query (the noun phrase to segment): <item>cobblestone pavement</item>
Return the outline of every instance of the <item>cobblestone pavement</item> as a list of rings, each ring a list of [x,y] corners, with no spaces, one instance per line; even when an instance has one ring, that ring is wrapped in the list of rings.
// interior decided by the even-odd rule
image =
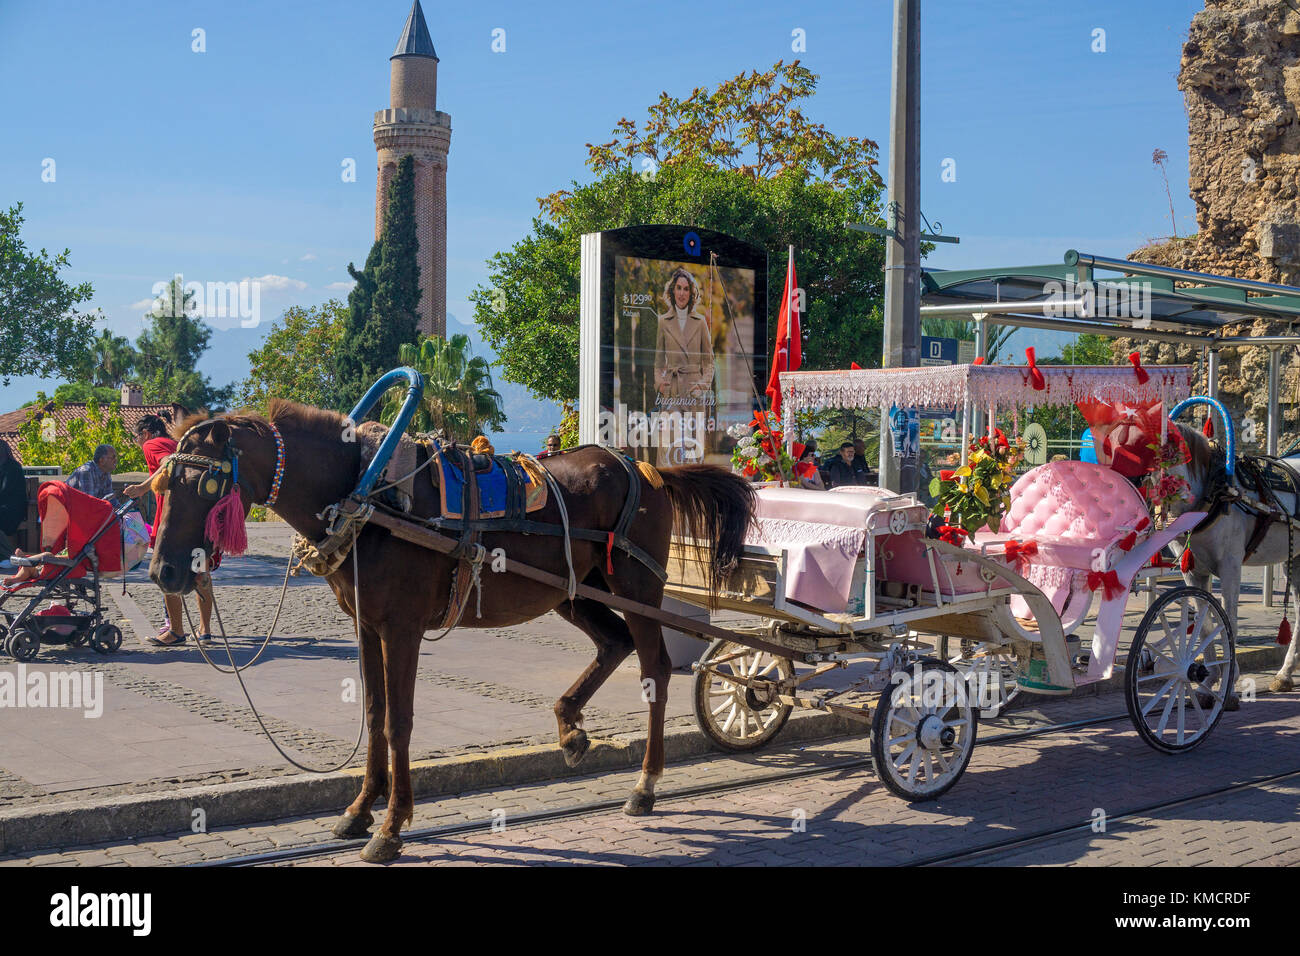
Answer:
[[[1074,832],[957,863],[1030,865],[1280,865],[1300,862],[1300,777],[1127,818],[1123,814],[1300,767],[1300,696],[1265,694],[1225,717],[1212,736],[1192,753],[1169,757],[1148,749],[1124,719],[1037,737],[998,741],[998,736],[1047,724],[1115,716],[1124,710],[1120,695],[1052,701],[984,724],[968,771],[955,788],[937,801],[910,805],[889,794],[863,763],[870,750],[866,736],[793,747],[774,746],[752,755],[719,755],[669,766],[653,817],[631,819],[615,809],[539,822],[516,821],[521,815],[623,800],[636,779],[635,772],[607,773],[420,801],[411,826],[421,828],[500,820],[505,828],[408,841],[398,865],[554,864],[653,865],[890,865],[918,863],[1090,824],[1100,808],[1110,819],[1105,833]],[[200,833],[0,858],[5,866],[142,865],[197,863],[328,841],[333,816],[317,816]],[[295,865],[359,865],[360,843]],[[764,783],[764,776],[812,768],[820,773]],[[731,785],[739,788],[674,798],[688,788]]]
[[[125,596],[120,582],[109,583],[105,613],[121,625],[126,639],[119,653],[104,657],[87,648],[45,647],[26,670],[103,678],[103,716],[87,720],[80,709],[0,707],[0,808],[146,792],[295,773],[260,732],[234,677],[211,671],[192,642],[181,648],[154,648],[143,642],[163,619],[161,594],[139,570],[128,576]],[[480,752],[502,746],[552,742],[556,731],[552,705],[592,658],[592,645],[583,634],[552,613],[519,627],[482,630],[462,629],[422,650],[412,748],[414,760]],[[274,642],[244,680],[275,737],[316,767],[336,763],[350,752],[357,731],[358,707],[348,696],[355,689],[356,655],[351,626],[324,583],[307,576],[290,579]],[[225,562],[216,574],[218,606],[237,661],[247,661],[268,626],[281,592],[289,534],[283,523],[250,524],[250,553]],[[605,736],[643,732],[646,718],[634,655],[617,670],[586,711],[588,729]],[[1243,599],[1243,645],[1271,642],[1281,610],[1262,608],[1257,584]],[[692,728],[689,675],[678,675],[668,690],[668,727]],[[226,648],[218,641],[208,652],[217,663],[226,663]],[[1144,601],[1133,600],[1129,629],[1142,613]],[[840,672],[825,679],[829,683],[851,676]],[[0,667],[16,672],[17,665],[7,660]]]

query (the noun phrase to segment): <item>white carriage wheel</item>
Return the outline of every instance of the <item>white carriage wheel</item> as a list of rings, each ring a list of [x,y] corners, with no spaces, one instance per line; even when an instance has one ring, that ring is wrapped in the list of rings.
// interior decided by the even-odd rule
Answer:
[[[930,661],[910,671],[897,673],[891,688],[882,695],[873,714],[872,753],[876,774],[890,791],[909,801],[935,800],[954,786],[965,770],[972,756],[977,728],[977,711],[971,701],[964,678],[950,663]]]
[[[1222,716],[1225,698],[1235,685],[1235,660],[1233,631],[1219,602],[1204,589],[1180,586],[1165,593],[1148,609],[1138,628],[1125,666],[1125,691],[1128,710],[1136,731],[1152,748],[1168,753],[1184,752],[1200,744],[1213,730]]]
[[[991,645],[985,642],[960,641],[960,650],[955,654],[951,651],[949,637],[943,637],[940,643],[940,654],[964,675],[973,704],[980,709],[980,716],[989,719],[997,718],[1020,693],[1019,680],[1022,673],[1021,661],[1012,648],[1000,645]]]
[[[717,638],[701,658],[694,682],[695,715],[702,732],[721,749],[734,752],[752,750],[770,741],[782,728],[793,708],[776,700],[771,689],[754,687],[725,679],[728,674],[748,679],[774,682],[794,677],[794,668],[792,660]],[[720,658],[732,658],[706,670],[703,665]]]

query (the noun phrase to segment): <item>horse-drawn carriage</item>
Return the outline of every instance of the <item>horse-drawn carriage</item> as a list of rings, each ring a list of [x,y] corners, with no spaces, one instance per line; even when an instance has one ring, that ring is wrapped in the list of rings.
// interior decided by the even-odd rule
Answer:
[[[914,498],[874,488],[762,488],[742,556],[712,603],[757,619],[712,642],[695,665],[694,704],[700,728],[723,750],[751,750],[773,738],[796,706],[870,722],[875,769],[890,791],[909,799],[934,799],[955,784],[971,758],[979,714],[993,715],[1017,692],[1061,695],[1115,673],[1124,613],[1134,578],[1171,540],[1195,526],[1204,513],[1187,512],[1157,531],[1134,484],[1108,467],[1077,461],[1056,461],[1033,468],[1015,480],[999,528],[937,537],[929,511]],[[1160,368],[1140,383],[1133,369],[1056,366],[1039,372],[1008,366],[953,366],[918,369],[783,373],[781,382],[786,420],[805,408],[948,408],[960,416],[964,467],[972,408],[986,410],[990,441],[996,441],[995,416],[1026,405],[1110,401],[1143,408],[1185,399],[1190,386],[1189,369]],[[1233,682],[1233,627],[1217,601],[1203,589],[1176,586],[1155,600],[1138,626],[1122,669],[1129,712],[1139,735],[1158,751],[1181,752],[1200,744],[1218,723]],[[686,539],[676,538],[665,594],[703,607],[712,601]],[[855,655],[862,675],[846,686],[800,693],[800,689],[846,664]],[[1085,649],[1080,631],[1095,602],[1098,608],[1091,643]],[[844,702],[863,692],[880,694],[876,706]]]
[[[1019,477],[997,528],[935,538],[927,510],[913,498],[868,488],[842,490],[762,489],[711,465],[657,468],[600,445],[579,447],[541,461],[525,456],[477,456],[430,438],[396,456],[423,389],[419,373],[399,368],[376,382],[348,416],[273,400],[266,415],[229,415],[183,426],[176,456],[152,480],[168,497],[150,575],[166,591],[183,594],[194,587],[196,556],[215,547],[237,555],[243,543],[241,518],[254,501],[274,508],[301,536],[295,550],[356,622],[368,729],[366,770],[360,793],[333,828],[339,838],[366,835],[378,796],[388,793],[388,815],[361,855],[370,862],[394,858],[414,806],[408,753],[420,641],[434,628],[510,626],[554,610],[593,639],[595,658],[557,702],[558,743],[569,766],[576,766],[590,747],[581,710],[624,658],[637,653],[650,717],[642,772],[623,809],[632,816],[651,813],[664,764],[664,717],[671,664],[662,639],[663,625],[713,640],[697,665],[696,710],[705,732],[723,748],[748,749],[774,737],[793,707],[811,707],[871,721],[875,766],[888,788],[909,799],[933,799],[956,783],[972,755],[979,710],[1000,707],[1013,691],[1060,695],[1113,674],[1126,598],[1138,569],[1201,515],[1188,512],[1157,531],[1132,485],[1104,467],[1067,461],[1043,465]],[[1136,375],[1130,369],[959,367],[782,374],[785,415],[808,407],[941,408],[960,413],[963,466],[973,409],[987,410],[991,442],[996,414],[1022,406],[1097,401],[1165,404],[1187,397],[1191,373],[1180,367]],[[1124,671],[1129,708],[1139,733],[1156,749],[1179,753],[1201,743],[1217,724],[1233,684],[1233,626],[1206,590],[1180,586],[1151,605],[1132,642]],[[852,704],[846,690],[798,693],[810,679],[840,667],[848,654],[863,655],[869,671],[856,688],[881,694],[875,708]],[[357,423],[403,380],[408,390],[401,411],[376,446],[363,453]],[[663,609],[663,593],[704,607],[725,606],[748,612],[759,623],[731,629]],[[1096,628],[1085,658],[1077,632],[1099,597]]]

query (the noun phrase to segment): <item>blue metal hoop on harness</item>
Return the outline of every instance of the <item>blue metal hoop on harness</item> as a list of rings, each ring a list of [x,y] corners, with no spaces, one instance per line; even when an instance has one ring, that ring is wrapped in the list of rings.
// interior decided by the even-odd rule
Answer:
[[[365,499],[374,487],[401,439],[422,398],[423,386],[423,377],[416,369],[402,366],[387,373],[372,385],[348,416],[349,424],[355,427],[389,389],[405,380],[408,384],[405,400],[395,420],[387,433],[353,493],[354,498]]]
[[[1226,471],[1229,482],[1235,482],[1235,463],[1236,459],[1235,440],[1235,430],[1233,422],[1226,409],[1219,400],[1206,396],[1191,396],[1176,405],[1169,414],[1170,419],[1176,418],[1181,412],[1194,405],[1203,404],[1208,406],[1217,412],[1223,424],[1226,441]]]

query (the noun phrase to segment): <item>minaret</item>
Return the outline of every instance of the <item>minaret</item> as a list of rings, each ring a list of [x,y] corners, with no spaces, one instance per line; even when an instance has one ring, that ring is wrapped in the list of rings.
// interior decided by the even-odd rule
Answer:
[[[446,336],[446,172],[451,132],[450,115],[436,110],[437,57],[419,2],[415,0],[390,61],[390,107],[375,113],[373,129],[378,165],[375,223],[376,239],[382,232],[389,184],[403,155],[413,154],[415,165],[415,204],[421,289],[419,329],[424,335]]]

